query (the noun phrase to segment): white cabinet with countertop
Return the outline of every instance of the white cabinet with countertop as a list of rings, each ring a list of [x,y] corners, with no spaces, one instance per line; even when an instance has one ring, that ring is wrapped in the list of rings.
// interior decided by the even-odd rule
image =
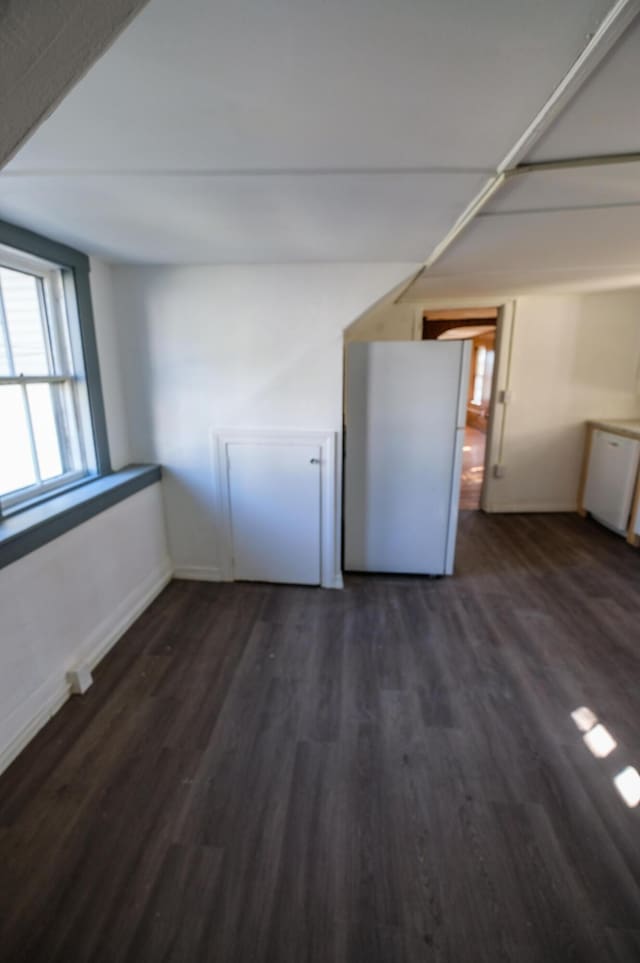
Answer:
[[[588,422],[582,475],[578,495],[578,512],[585,517],[589,513],[598,521],[627,538],[631,544],[638,544],[640,532],[640,420],[604,420]]]

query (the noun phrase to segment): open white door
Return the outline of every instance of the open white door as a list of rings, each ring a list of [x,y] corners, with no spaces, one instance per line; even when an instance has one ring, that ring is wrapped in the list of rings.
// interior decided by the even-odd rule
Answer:
[[[462,434],[458,429],[464,421],[469,374],[469,346],[462,341],[380,342],[350,344],[347,353],[345,496],[345,570],[425,574],[449,574],[453,567]]]
[[[316,444],[269,443],[235,443],[227,445],[227,451],[233,571],[234,579],[318,585],[321,580],[321,494],[320,469],[321,447]]]

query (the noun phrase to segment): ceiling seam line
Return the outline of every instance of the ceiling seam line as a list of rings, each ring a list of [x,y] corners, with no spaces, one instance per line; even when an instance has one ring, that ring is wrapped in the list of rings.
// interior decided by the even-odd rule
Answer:
[[[219,178],[285,177],[393,176],[397,175],[436,176],[492,176],[493,170],[487,167],[469,168],[450,168],[440,165],[429,167],[393,167],[363,168],[355,167],[333,168],[209,169],[160,168],[107,170],[103,169],[56,169],[4,170],[0,172],[1,178],[26,179],[36,177],[167,177]]]
[[[556,160],[532,162],[520,164],[505,171],[505,175],[510,178],[516,175],[541,172],[577,169],[592,167],[611,166],[640,163],[640,151],[595,155],[587,155]]]

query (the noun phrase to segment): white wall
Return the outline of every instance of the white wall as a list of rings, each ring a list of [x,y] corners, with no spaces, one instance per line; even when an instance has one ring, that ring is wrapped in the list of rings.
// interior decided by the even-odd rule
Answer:
[[[0,772],[69,695],[64,673],[82,659],[93,665],[167,582],[172,572],[167,547],[160,483],[139,492],[0,571]],[[123,398],[120,359],[111,295],[110,268],[92,259],[91,286],[108,433],[113,465],[117,468],[130,461],[126,411]]]
[[[509,387],[513,395],[505,411],[502,457],[506,475],[500,479],[488,477],[486,488],[486,507],[492,511],[574,511],[584,443],[584,422],[591,418],[630,418],[640,415],[640,385],[638,381],[640,357],[640,290],[629,290],[594,294],[521,298],[516,302],[509,369],[509,342],[504,340],[498,368],[499,387]]]
[[[94,665],[172,576],[163,523],[161,485],[155,484],[130,497],[0,571],[0,772],[69,695],[64,673],[82,660]]]
[[[420,323],[421,311],[419,306],[409,303],[401,303],[397,304],[385,301],[355,321],[345,332],[345,343],[364,341],[413,340],[417,335],[421,339]]]
[[[210,444],[210,428],[279,428],[342,431],[342,398],[343,329],[416,269],[412,264],[315,264],[311,265],[164,267],[154,268],[121,266],[113,269],[115,301],[124,363],[131,452],[135,460],[156,460],[163,464],[165,501],[172,558],[179,573],[212,579],[219,575]]]

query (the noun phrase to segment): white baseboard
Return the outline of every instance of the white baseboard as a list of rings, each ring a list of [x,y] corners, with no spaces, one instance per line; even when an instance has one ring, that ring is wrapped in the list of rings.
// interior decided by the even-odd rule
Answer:
[[[85,662],[93,669],[169,582],[173,576],[170,562],[167,558],[164,563],[139,585],[98,625],[75,655],[74,664]],[[11,718],[16,718],[15,733],[0,749],[0,774],[4,771],[49,720],[62,706],[70,696],[70,688],[66,678],[66,673],[71,665],[62,665],[59,673],[47,680],[26,699],[3,723],[11,731]]]
[[[344,587],[344,583],[343,576],[342,572],[337,572],[330,583],[324,584],[323,582],[322,588],[342,590]]]
[[[547,503],[533,502],[524,502],[518,503],[494,504],[488,505],[483,509],[488,513],[571,513],[576,512],[576,502],[551,502]]]
[[[108,618],[101,623],[86,641],[75,661],[87,663],[92,670],[169,582],[173,575],[171,562],[167,556],[162,565],[122,600]]]
[[[173,577],[177,579],[218,582],[224,580],[218,567],[210,566],[179,566],[173,569]]]
[[[5,771],[8,767],[40,730],[68,699],[70,694],[70,688],[63,672],[61,677],[51,678],[37,689],[7,720],[8,725],[11,730],[11,718],[19,713],[24,721],[16,723],[18,727],[16,732],[5,745],[0,748],[0,774]]]
[[[178,566],[173,569],[173,577],[179,579],[216,582],[225,581],[233,581],[233,579],[225,579],[220,569],[214,566]],[[323,583],[322,587],[330,589],[343,589],[344,587],[342,572],[338,572],[329,583]]]

